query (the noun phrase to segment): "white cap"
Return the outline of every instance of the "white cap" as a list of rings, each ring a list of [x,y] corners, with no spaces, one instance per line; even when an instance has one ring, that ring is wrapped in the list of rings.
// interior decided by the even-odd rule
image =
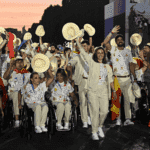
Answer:
[[[56,57],[61,57],[61,55],[57,53],[58,54],[53,55]]]
[[[23,49],[19,50],[22,52],[27,52]]]
[[[23,59],[21,56],[17,56],[15,59],[15,60],[22,59]]]

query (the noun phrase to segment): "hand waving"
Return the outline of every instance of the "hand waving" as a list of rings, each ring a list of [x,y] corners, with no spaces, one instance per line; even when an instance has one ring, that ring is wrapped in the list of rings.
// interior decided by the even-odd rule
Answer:
[[[116,26],[112,29],[113,34],[114,33],[118,33],[120,28],[120,26],[118,25]]]

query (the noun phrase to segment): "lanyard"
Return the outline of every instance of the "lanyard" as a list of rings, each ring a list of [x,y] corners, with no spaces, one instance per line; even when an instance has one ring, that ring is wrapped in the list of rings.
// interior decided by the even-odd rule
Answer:
[[[32,83],[31,85],[34,93],[36,93],[34,91],[34,87]]]
[[[62,90],[60,85],[58,81],[57,82],[58,84],[61,90]]]
[[[24,83],[24,73],[23,75],[23,85]]]

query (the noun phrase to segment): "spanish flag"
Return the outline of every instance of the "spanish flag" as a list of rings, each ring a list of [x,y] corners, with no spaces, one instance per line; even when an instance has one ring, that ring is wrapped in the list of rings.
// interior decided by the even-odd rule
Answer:
[[[80,54],[80,52],[73,51],[73,53]]]
[[[0,76],[0,87],[3,91],[2,104],[3,110],[5,108],[8,97],[7,92],[6,94],[5,86],[4,86],[2,78]]]
[[[111,118],[113,120],[117,119],[115,118],[119,116],[119,110],[121,106],[119,100],[119,99],[121,95],[121,91],[119,83],[117,78],[115,75],[114,82],[114,87],[116,91],[117,97],[116,101],[115,99],[114,101],[113,92],[112,93],[112,101],[111,105],[112,103],[111,110],[112,113]]]
[[[137,63],[139,67],[140,70],[143,66],[143,62],[140,58],[136,57],[133,57],[134,61],[135,59]]]

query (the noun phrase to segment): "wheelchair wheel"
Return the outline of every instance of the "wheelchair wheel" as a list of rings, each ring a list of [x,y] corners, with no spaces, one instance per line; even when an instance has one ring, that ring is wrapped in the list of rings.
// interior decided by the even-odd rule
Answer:
[[[71,119],[71,125],[72,131],[74,134],[74,132],[77,127],[77,110],[75,106],[73,108]]]
[[[14,123],[13,110],[13,102],[11,101],[8,102],[8,107],[7,114],[8,120],[9,128],[13,127]]]
[[[24,138],[25,137],[25,133],[27,130],[28,125],[27,120],[27,113],[25,109],[23,107],[23,110],[21,110],[21,119],[20,132],[21,137]]]
[[[49,109],[49,114],[48,127],[48,136],[50,140],[51,138],[51,136],[54,132],[54,128],[53,115],[52,108]]]
[[[48,139],[51,140],[52,136],[51,138],[51,133],[48,133]]]

